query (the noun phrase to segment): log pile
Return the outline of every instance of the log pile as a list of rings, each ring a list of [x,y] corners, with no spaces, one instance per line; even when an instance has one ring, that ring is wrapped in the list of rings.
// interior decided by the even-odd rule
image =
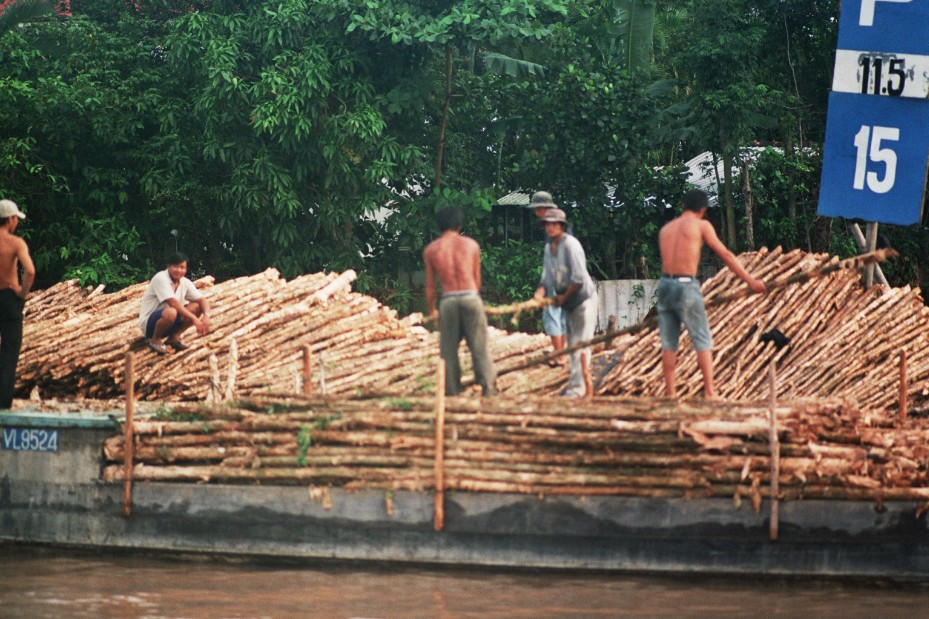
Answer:
[[[760,508],[762,498],[770,496],[772,454],[768,433],[772,410],[776,419],[779,499],[810,498],[886,501],[905,500],[929,504],[929,425],[925,420],[862,412],[856,405],[837,399],[769,405],[611,397],[588,401],[521,398],[476,399],[459,397],[446,400],[444,421],[444,489],[449,490],[535,494],[610,495],[653,497],[725,497]],[[167,413],[134,423],[134,481],[290,485],[304,485],[315,488],[432,490],[435,484],[435,399],[422,398],[249,400],[217,408],[180,404]],[[123,435],[106,440],[103,480],[114,484],[125,479]]]
[[[890,410],[898,405],[901,356],[906,354],[909,400],[914,408],[925,407],[929,397],[929,314],[918,289],[874,287],[864,291],[857,271],[842,270],[800,284],[772,290],[762,297],[751,295],[712,307],[713,299],[747,286],[727,269],[702,284],[714,345],[714,360],[717,390],[724,399],[753,401],[765,397],[768,366],[775,362],[784,398],[810,398],[840,396],[856,401],[865,410]],[[665,393],[660,358],[660,341],[657,326],[647,326],[624,352],[622,359],[598,384],[598,394],[655,396]],[[824,254],[808,254],[797,250],[785,253],[778,249],[743,254],[739,257],[750,273],[765,281],[811,270],[836,260]],[[697,397],[702,391],[702,379],[690,341],[685,331],[679,348],[677,382],[680,397]],[[775,328],[791,339],[788,346],[778,349],[773,342],[762,342],[762,335]]]
[[[436,335],[421,326],[419,313],[400,319],[396,312],[371,297],[351,291],[354,272],[309,274],[286,282],[276,270],[215,284],[211,276],[195,281],[211,300],[212,330],[201,338],[192,329],[184,335],[191,349],[160,357],[147,350],[137,324],[140,299],[148,283],[141,283],[110,294],[79,287],[75,281],[63,282],[30,296],[25,315],[24,344],[18,368],[17,394],[23,398],[37,388],[41,398],[104,399],[119,397],[123,392],[125,352],[135,352],[136,392],[143,400],[203,401],[209,398],[211,382],[218,381],[224,389],[241,395],[302,392],[302,346],[309,345],[314,359],[313,388],[329,395],[355,395],[359,393],[411,394],[431,389],[438,348]],[[491,350],[499,369],[514,365],[528,357],[542,355],[548,342],[544,336],[491,331]],[[559,389],[566,372],[545,368],[500,379],[500,390],[516,394]],[[462,343],[463,372],[470,373],[470,357]],[[231,373],[236,379],[232,389],[227,389]]]

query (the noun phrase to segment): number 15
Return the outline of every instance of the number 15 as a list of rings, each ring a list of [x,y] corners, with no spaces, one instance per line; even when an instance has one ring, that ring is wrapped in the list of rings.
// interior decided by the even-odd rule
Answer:
[[[864,189],[866,179],[868,188],[875,193],[881,194],[889,192],[893,187],[895,180],[897,157],[896,152],[889,148],[881,148],[881,140],[894,141],[899,141],[899,128],[878,126],[871,127],[863,125],[855,136],[854,143],[857,150],[856,163],[853,184],[853,188],[857,190]],[[866,172],[868,160],[872,162],[885,165],[885,173],[883,178],[878,178],[877,172]]]

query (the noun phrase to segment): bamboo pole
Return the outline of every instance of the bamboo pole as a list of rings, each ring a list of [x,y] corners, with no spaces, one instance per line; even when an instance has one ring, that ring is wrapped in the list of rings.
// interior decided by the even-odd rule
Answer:
[[[444,471],[444,434],[445,412],[445,364],[444,359],[439,358],[436,367],[436,413],[435,426],[434,497],[434,530],[442,531],[444,524],[444,490],[445,486]]]
[[[777,387],[776,362],[772,360],[769,367],[770,389],[770,429],[769,434],[770,458],[770,511],[769,534],[771,541],[777,541],[779,532],[779,503],[778,498],[780,490],[779,486],[780,470],[780,448],[777,425]]]
[[[866,226],[866,235],[867,251],[872,252],[876,249],[878,232],[878,222],[868,222]],[[863,288],[868,289],[872,286],[874,278],[874,268],[873,264],[870,264],[865,267],[863,282]]]
[[[123,515],[128,518],[131,514],[132,494],[132,479],[134,452],[134,436],[133,419],[134,397],[134,360],[132,352],[127,352],[125,358],[126,369],[125,376],[125,388],[126,400],[125,409],[126,413],[125,424],[125,474],[123,500]]]
[[[312,374],[312,355],[310,346],[309,344],[302,346],[303,376],[303,395],[308,397],[313,395]]]
[[[908,396],[907,377],[907,354],[906,349],[901,349],[899,371],[900,375],[899,398],[899,417],[902,421],[907,419]]]
[[[208,362],[209,363],[210,375],[208,401],[217,405],[220,401],[221,385],[220,373],[218,363],[218,359],[215,354],[210,354]]]
[[[831,263],[815,269],[766,282],[766,292],[809,281],[816,278],[825,276],[840,270],[860,270],[871,264],[877,263],[899,255],[897,251],[891,248],[887,248]],[[649,316],[641,322],[617,331],[607,331],[587,341],[580,342],[565,348],[519,364],[511,367],[498,370],[497,377],[545,363],[557,357],[577,351],[595,344],[609,341],[621,335],[634,333],[657,324],[657,316]],[[705,302],[707,308],[728,303],[755,293],[747,289],[715,297]],[[463,382],[462,386],[467,387],[474,384],[474,379]]]
[[[226,387],[224,397],[224,401],[232,400],[235,396],[237,375],[239,364],[238,349],[237,340],[233,337],[230,342],[229,351],[229,356],[230,360],[228,370]]]

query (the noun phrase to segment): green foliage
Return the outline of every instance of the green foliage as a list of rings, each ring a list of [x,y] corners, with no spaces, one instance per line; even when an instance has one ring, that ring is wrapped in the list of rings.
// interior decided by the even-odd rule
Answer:
[[[297,466],[306,466],[307,462],[307,455],[312,443],[312,429],[308,426],[305,425],[301,426],[297,436],[298,451],[298,455],[296,463]]]
[[[360,273],[358,285],[404,313],[417,308],[415,281],[424,247],[435,235],[434,213],[447,203],[463,206],[466,232],[482,245],[484,296],[492,303],[526,300],[541,267],[541,239],[523,233],[501,239],[495,200],[513,190],[547,189],[564,208],[598,278],[653,277],[658,269],[656,232],[678,204],[685,185],[677,163],[708,149],[731,161],[741,148],[758,140],[784,147],[764,153],[752,167],[756,244],[853,253],[844,223],[815,216],[826,105],[837,31],[838,0],[543,0],[274,0],[236,1],[145,0],[131,3],[73,2],[71,18],[36,18],[0,36],[0,192],[18,202],[29,215],[19,229],[31,245],[41,287],[70,276],[111,289],[146,279],[174,245],[191,255],[195,270],[224,278],[276,267],[288,277],[310,271],[353,268]],[[919,283],[926,270],[926,226],[886,230],[907,256],[886,269],[897,282]],[[738,179],[729,178],[723,194],[725,233],[741,247]],[[538,316],[522,316],[521,328],[534,329]]]
[[[617,49],[623,67],[630,73],[649,69],[652,60],[653,38],[656,8],[654,0],[613,0],[616,13],[613,32],[617,35],[613,46]]]
[[[404,411],[411,411],[413,408],[413,403],[409,400],[405,398],[390,398],[387,402],[388,405],[399,410]]]
[[[817,198],[816,193],[821,172],[821,153],[811,148],[786,155],[782,150],[769,148],[761,152],[754,161],[750,171],[755,203],[755,236],[757,245],[771,247],[781,246],[786,249],[801,248],[807,251],[813,251],[812,228],[816,220]]]

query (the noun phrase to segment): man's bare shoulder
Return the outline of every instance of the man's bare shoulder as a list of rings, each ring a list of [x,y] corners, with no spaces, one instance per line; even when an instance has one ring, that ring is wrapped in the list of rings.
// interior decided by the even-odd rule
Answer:
[[[423,253],[423,257],[428,257],[432,254],[434,254],[438,247],[441,239],[436,239],[431,242],[424,248]]]
[[[472,251],[479,251],[480,247],[477,241],[470,237],[464,236],[460,237],[462,245],[463,246]]]

